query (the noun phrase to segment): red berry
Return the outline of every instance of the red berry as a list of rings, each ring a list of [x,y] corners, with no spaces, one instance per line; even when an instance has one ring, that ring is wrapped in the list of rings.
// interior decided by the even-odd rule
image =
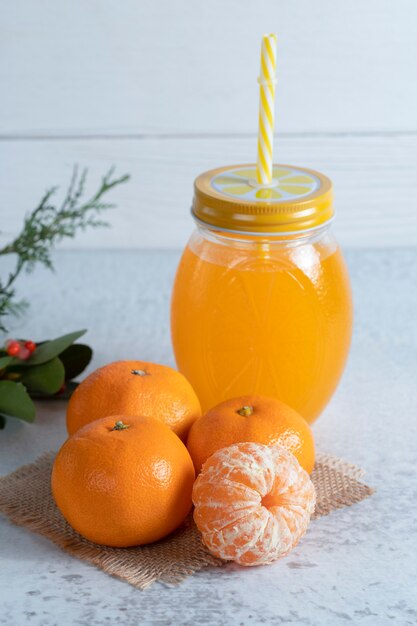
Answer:
[[[35,351],[36,347],[36,343],[32,341],[26,341],[24,345],[29,351],[31,354]]]
[[[19,348],[18,355],[17,353],[18,358],[22,360],[26,360],[30,357],[31,353],[30,352],[26,347],[22,346]]]
[[[56,395],[61,395],[65,392],[66,388],[66,383],[64,382],[61,386],[59,390],[58,391],[57,393],[56,391]]]
[[[20,351],[20,345],[18,341],[14,340],[9,340],[6,345],[7,345],[6,351],[9,356],[17,356]]]

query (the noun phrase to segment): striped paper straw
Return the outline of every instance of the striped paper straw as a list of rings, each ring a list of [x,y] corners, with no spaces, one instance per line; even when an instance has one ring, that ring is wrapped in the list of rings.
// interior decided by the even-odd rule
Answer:
[[[275,76],[276,70],[276,46],[277,38],[275,34],[268,34],[263,36],[262,40],[261,55],[261,68],[258,80],[260,87],[259,119],[258,136],[257,175],[257,183],[267,185],[271,183],[272,179],[273,143],[274,119],[275,84],[276,80]]]

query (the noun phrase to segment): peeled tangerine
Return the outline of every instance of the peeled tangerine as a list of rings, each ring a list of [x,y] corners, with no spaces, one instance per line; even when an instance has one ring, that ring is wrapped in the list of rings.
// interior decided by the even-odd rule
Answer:
[[[315,489],[309,475],[301,466],[293,454],[277,445],[271,446],[254,443],[238,443],[217,451],[206,462],[193,487],[194,518],[206,546],[215,556],[247,566],[267,564],[287,554],[298,542],[305,533],[315,506]]]

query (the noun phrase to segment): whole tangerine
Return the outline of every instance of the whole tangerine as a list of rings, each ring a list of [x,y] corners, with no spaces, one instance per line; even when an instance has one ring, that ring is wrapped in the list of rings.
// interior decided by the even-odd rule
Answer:
[[[108,546],[125,547],[150,543],[165,537],[182,523],[192,507],[191,496],[195,476],[193,464],[185,445],[165,424],[153,418],[136,416],[110,416],[93,422],[80,429],[65,442],[55,458],[51,480],[52,492],[56,503],[63,516],[74,529],[90,541]]]
[[[117,361],[99,368],[89,375],[76,389],[72,395],[68,405],[66,420],[68,433],[71,435],[84,425],[100,418],[110,415],[137,415],[153,417],[162,421],[170,427],[181,439],[185,439],[192,424],[201,414],[200,402],[190,384],[182,374],[167,366],[143,361]]]
[[[315,489],[309,475],[300,465],[294,455],[277,445],[270,446],[254,443],[239,443],[216,451],[206,462],[193,487],[194,519],[206,546],[213,555],[225,560],[232,560],[244,566],[267,564],[287,554],[298,542],[305,533],[315,506]]]
[[[193,460],[197,474],[207,458],[217,450],[235,443],[244,442],[254,442],[269,445],[277,444],[292,452],[306,471],[310,473],[314,468],[315,454],[314,441],[311,429],[306,421],[301,415],[284,403],[276,399],[263,396],[249,395],[228,400],[217,405],[196,421],[191,428],[188,436],[187,447]]]

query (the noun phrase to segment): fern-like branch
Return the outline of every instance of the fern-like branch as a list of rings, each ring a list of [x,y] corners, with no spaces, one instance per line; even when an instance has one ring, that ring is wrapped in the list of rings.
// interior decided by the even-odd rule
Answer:
[[[90,227],[101,227],[108,226],[107,222],[100,217],[103,212],[116,205],[103,201],[103,197],[114,187],[128,181],[131,176],[125,175],[118,178],[113,177],[114,167],[102,178],[101,183],[96,193],[87,200],[83,201],[82,197],[84,193],[87,176],[87,168],[80,173],[75,165],[67,192],[61,206],[57,207],[53,202],[53,198],[59,188],[53,187],[46,191],[38,206],[25,217],[22,230],[15,239],[0,250],[0,255],[6,255],[13,254],[17,256],[15,266],[6,279],[0,279],[0,330],[5,331],[4,316],[19,313],[25,305],[15,301],[15,291],[14,284],[21,271],[32,271],[36,264],[41,264],[53,270],[52,252],[56,244],[66,238],[74,238],[78,231],[83,231]]]

